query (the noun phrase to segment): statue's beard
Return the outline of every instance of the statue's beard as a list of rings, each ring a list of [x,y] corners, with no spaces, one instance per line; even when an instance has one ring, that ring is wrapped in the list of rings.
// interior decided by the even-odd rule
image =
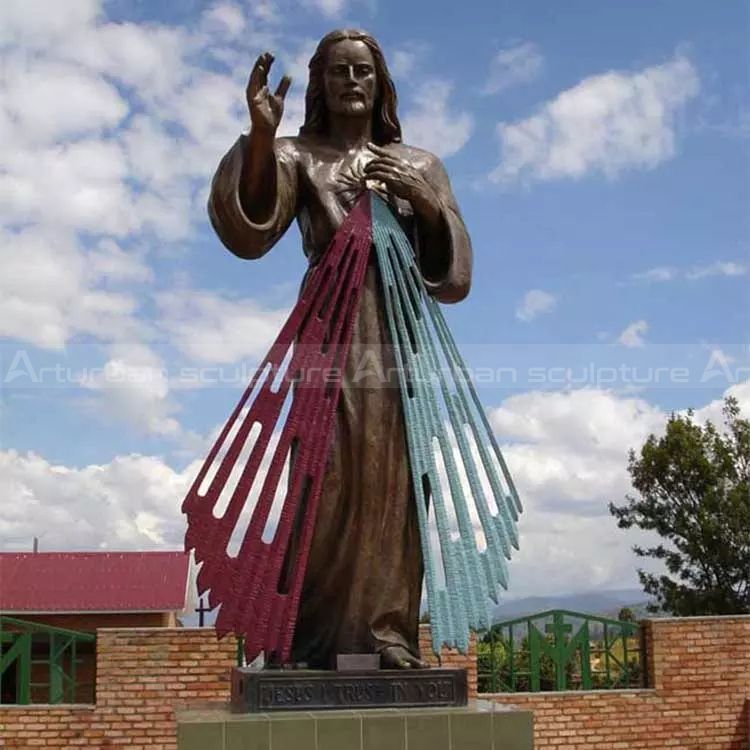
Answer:
[[[372,107],[369,107],[365,101],[361,99],[348,99],[340,100],[337,104],[336,110],[338,114],[355,116],[360,117],[372,114]]]

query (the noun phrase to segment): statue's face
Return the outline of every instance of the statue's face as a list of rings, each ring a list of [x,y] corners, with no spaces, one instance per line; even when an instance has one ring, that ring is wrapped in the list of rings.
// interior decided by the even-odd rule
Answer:
[[[335,43],[328,51],[324,76],[325,101],[328,111],[341,115],[360,116],[369,115],[373,112],[377,89],[377,78],[372,53],[363,41],[346,39]]]

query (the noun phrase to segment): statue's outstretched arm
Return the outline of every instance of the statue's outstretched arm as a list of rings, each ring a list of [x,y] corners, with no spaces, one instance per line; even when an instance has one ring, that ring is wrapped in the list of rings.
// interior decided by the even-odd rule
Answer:
[[[294,149],[289,146],[287,139],[276,139],[272,148],[271,163],[274,177],[266,182],[265,193],[268,208],[266,215],[260,221],[251,219],[245,209],[246,201],[242,199],[241,187],[249,149],[247,145],[248,136],[242,135],[223,158],[212,181],[208,210],[212,225],[225,246],[239,257],[253,259],[261,257],[281,238],[296,214],[297,194],[297,169]]]
[[[268,88],[268,72],[273,61],[273,55],[264,52],[256,61],[249,79],[246,95],[251,122],[250,134],[239,138],[222,160],[213,179],[208,206],[209,217],[215,230],[226,247],[239,256],[245,258],[258,258],[271,248],[288,227],[296,212],[297,184],[295,151],[289,139],[276,139],[276,132],[283,114],[284,98],[292,81],[286,76],[282,79],[275,93],[271,94]]]

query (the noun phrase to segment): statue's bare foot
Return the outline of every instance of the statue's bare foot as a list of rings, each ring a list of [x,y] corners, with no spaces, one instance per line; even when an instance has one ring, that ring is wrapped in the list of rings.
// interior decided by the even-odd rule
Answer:
[[[424,669],[429,668],[429,664],[416,657],[405,648],[399,645],[385,647],[381,652],[381,667],[385,669],[409,669],[413,668],[420,669]]]

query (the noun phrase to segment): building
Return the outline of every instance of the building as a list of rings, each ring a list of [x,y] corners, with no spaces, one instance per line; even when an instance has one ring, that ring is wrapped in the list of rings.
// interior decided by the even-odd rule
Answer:
[[[150,552],[78,552],[0,553],[0,615],[77,631],[92,632],[101,627],[174,627],[179,614],[193,607],[190,554],[180,551],[154,551]]]
[[[174,627],[179,624],[178,616],[194,607],[191,555],[180,551],[152,552],[88,552],[0,553],[0,703],[40,703],[93,701],[93,674],[95,662],[95,633],[98,628]]]

